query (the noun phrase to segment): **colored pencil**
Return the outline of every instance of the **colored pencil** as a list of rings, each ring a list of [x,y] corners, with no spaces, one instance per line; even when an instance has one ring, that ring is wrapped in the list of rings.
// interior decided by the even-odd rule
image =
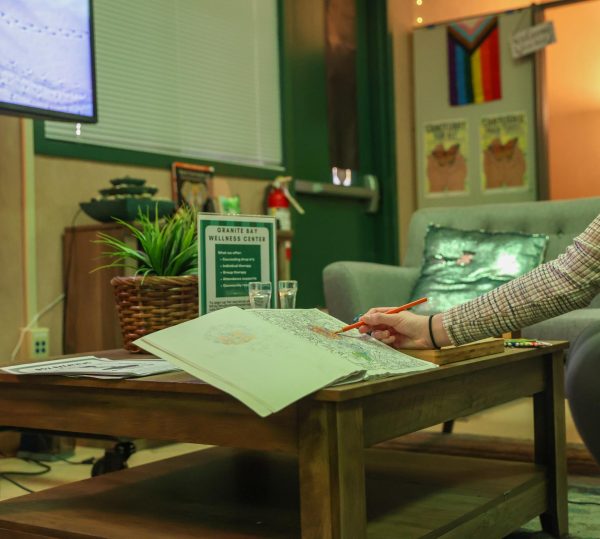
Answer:
[[[428,298],[424,297],[411,302],[401,306],[393,308],[385,312],[385,314],[395,314],[400,312],[411,308],[419,304],[426,302]],[[366,324],[362,320],[353,324],[345,326],[339,330],[338,330],[333,333],[340,333],[348,331],[352,329],[357,328]]]

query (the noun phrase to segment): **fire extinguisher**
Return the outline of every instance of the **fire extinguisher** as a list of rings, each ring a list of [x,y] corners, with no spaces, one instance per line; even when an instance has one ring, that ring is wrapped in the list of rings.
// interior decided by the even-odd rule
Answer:
[[[289,176],[284,177],[280,176],[275,178],[272,183],[268,185],[265,191],[264,206],[265,213],[276,218],[278,228],[282,231],[291,231],[291,217],[290,204],[301,214],[305,214],[304,210],[294,198],[289,191],[289,185],[292,180]],[[291,247],[291,240],[288,238],[284,238],[283,245],[283,253],[278,249],[278,259],[281,264],[279,272],[282,279],[290,279]]]
[[[305,213],[303,208],[299,204],[293,197],[289,191],[289,184],[293,178],[288,176],[285,177],[281,176],[274,179],[274,180],[267,189],[266,198],[266,213],[276,218],[278,226],[281,230],[291,230],[291,217],[290,204],[301,214]]]

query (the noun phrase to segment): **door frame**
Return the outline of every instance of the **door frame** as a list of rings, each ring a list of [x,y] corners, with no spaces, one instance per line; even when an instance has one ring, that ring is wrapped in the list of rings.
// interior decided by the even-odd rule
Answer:
[[[548,95],[546,85],[547,65],[545,48],[536,52],[534,60],[535,82],[536,120],[536,148],[538,159],[538,200],[549,200],[550,196],[549,136],[548,115]],[[556,0],[542,4],[532,5],[534,25],[545,22],[545,10],[560,7],[572,4],[585,2],[589,0]]]
[[[388,0],[357,0],[358,38],[358,54],[357,59],[359,96],[358,100],[359,118],[365,118],[371,130],[368,135],[371,152],[370,160],[367,165],[379,180],[380,194],[380,214],[378,219],[381,232],[375,239],[381,263],[398,265],[400,261],[399,252],[399,222],[397,198],[398,194],[396,174],[394,85],[392,34],[388,16]],[[365,142],[360,143],[360,150],[364,150]]]
[[[399,264],[399,242],[395,146],[395,123],[392,53],[392,35],[388,20],[388,0],[355,0],[357,4],[357,65],[358,113],[359,125],[367,125],[369,129],[359,133],[360,173],[373,174],[378,178],[380,191],[380,205],[377,217],[377,228],[382,231],[374,239],[378,262],[392,264]],[[305,61],[294,48],[294,42],[286,32],[293,33],[288,2],[296,2],[305,0],[279,0],[281,50],[282,98],[285,168],[293,174],[303,164],[297,163],[294,153],[294,143],[298,144],[299,122],[294,116],[294,100],[300,98],[295,91],[294,78],[290,71],[292,63]],[[320,133],[300,134],[299,143],[327,145],[327,138]],[[298,178],[313,181],[331,182],[331,177],[303,177],[301,173]],[[311,159],[319,160],[315,155]]]

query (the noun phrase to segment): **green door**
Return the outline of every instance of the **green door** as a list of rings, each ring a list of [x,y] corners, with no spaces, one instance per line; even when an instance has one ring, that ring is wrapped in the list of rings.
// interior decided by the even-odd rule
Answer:
[[[363,186],[365,174],[374,175],[378,180],[380,192],[379,210],[375,213],[366,213],[367,202],[359,199],[296,194],[306,211],[306,215],[294,217],[294,238],[292,244],[292,276],[299,281],[298,307],[324,306],[322,271],[329,263],[340,260],[352,260],[394,264],[398,262],[395,172],[393,145],[392,75],[389,61],[390,37],[387,30],[386,0],[356,0],[356,113],[358,140],[358,175],[354,172],[352,186]],[[296,179],[327,184],[332,184],[332,165],[329,136],[325,20],[326,0],[283,0],[282,5],[284,59],[283,63],[286,154],[288,172]]]

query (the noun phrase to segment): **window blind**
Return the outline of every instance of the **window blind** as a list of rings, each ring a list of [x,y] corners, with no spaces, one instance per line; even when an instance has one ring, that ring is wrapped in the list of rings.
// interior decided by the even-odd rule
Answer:
[[[98,124],[67,124],[60,122],[45,122],[45,136],[52,139],[124,149],[271,168],[282,165],[281,118],[277,8],[275,0],[97,0],[94,4],[97,86],[99,120]]]

